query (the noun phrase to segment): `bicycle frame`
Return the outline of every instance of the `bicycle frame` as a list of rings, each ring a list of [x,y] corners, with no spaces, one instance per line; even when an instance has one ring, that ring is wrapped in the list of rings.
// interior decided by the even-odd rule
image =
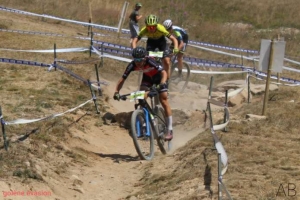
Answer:
[[[149,114],[148,110],[145,108],[143,108],[144,114],[145,112],[146,122],[146,136],[150,136],[151,132],[150,134],[150,127]],[[137,125],[138,129],[138,132],[141,133],[140,127],[138,123],[138,127]],[[140,121],[139,123],[141,123]]]
[[[150,123],[151,116],[151,115],[153,116],[155,121],[157,122],[156,118],[160,118],[162,120],[153,110],[154,104],[154,96],[150,96],[151,100],[151,108],[150,106],[146,100],[147,99],[140,99],[138,103],[136,104],[135,105],[135,109],[138,109],[138,106],[141,106],[146,117],[146,124],[147,130],[146,135],[150,135],[150,125],[151,121]],[[154,131],[154,134],[158,134],[154,136],[157,137],[159,137],[163,135],[165,133],[161,133]],[[152,125],[157,126],[157,123],[155,124]]]
[[[128,94],[119,96],[121,100],[126,100],[129,95],[131,100],[138,100],[138,103],[135,104],[135,111],[133,111],[131,119],[131,128],[132,138],[136,149],[141,159],[150,160],[154,157],[154,146],[153,139],[157,140],[158,147],[163,154],[166,154],[165,141],[164,136],[167,130],[167,123],[165,117],[165,112],[163,108],[159,105],[154,104],[154,97],[158,96],[158,92],[155,86],[153,86],[147,95],[151,100],[151,107],[144,97],[145,95],[145,91],[138,91]],[[148,140],[149,137],[149,146],[143,142]],[[170,141],[168,141],[168,149],[170,149]],[[141,149],[145,147],[150,150],[149,151]],[[141,140],[138,139],[141,138]]]
[[[144,113],[145,113],[146,119],[147,134],[150,135],[150,127],[149,129],[151,115],[153,116],[155,121],[157,122],[158,117],[160,120],[161,121],[165,121],[153,111],[153,108],[159,103],[158,96],[159,95],[155,88],[154,86],[154,88],[150,88],[150,90],[148,94],[148,98],[149,96],[151,100],[151,107],[149,104],[146,99],[138,99],[138,103],[135,104],[134,107],[136,111],[140,105]],[[123,96],[122,100],[126,100],[126,96],[128,96],[131,94],[127,94],[125,95],[121,95]],[[159,138],[160,137],[165,133],[159,133],[159,130],[157,133]],[[157,126],[157,123],[156,124],[156,125],[153,126]]]

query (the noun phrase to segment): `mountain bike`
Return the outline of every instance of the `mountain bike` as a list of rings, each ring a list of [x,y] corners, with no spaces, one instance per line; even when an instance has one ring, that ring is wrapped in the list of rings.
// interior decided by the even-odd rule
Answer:
[[[189,80],[190,74],[190,67],[187,63],[183,61],[183,67],[182,71],[186,73],[185,74],[181,76],[174,71],[178,71],[178,65],[177,58],[177,54],[173,54],[173,51],[170,49],[165,51],[150,51],[149,50],[148,55],[155,58],[156,60],[157,61],[162,64],[162,58],[166,56],[170,56],[171,58],[171,76],[169,80],[169,83],[179,83],[180,81],[184,81],[184,83],[181,88],[180,91],[182,94],[187,85]]]
[[[162,154],[166,154],[169,149],[171,145],[171,141],[165,141],[165,136],[168,132],[165,112],[161,106],[154,103],[154,97],[158,96],[158,92],[153,85],[147,95],[151,101],[151,107],[145,98],[145,91],[138,91],[123,95],[120,96],[120,99],[125,100],[129,97],[131,101],[139,101],[135,105],[135,109],[131,117],[131,129],[130,133],[134,143],[135,148],[139,156],[143,160],[149,160],[153,159],[155,150],[154,145],[154,139],[156,139],[159,148]]]

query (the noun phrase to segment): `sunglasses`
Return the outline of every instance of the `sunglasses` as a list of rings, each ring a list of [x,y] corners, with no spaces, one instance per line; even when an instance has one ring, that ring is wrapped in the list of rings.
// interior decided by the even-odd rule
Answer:
[[[147,26],[147,30],[156,30],[156,25],[152,25],[154,26]]]
[[[143,60],[143,58],[134,58],[134,61],[137,62],[142,62]]]

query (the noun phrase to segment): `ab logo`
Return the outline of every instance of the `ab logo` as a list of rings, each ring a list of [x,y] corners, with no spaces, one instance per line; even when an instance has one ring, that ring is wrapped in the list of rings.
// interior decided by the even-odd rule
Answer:
[[[276,196],[276,197],[279,196],[286,196],[291,197],[296,196],[297,192],[296,191],[296,185],[293,183],[288,183],[286,187],[284,187],[284,184],[280,184],[280,185],[277,191]]]

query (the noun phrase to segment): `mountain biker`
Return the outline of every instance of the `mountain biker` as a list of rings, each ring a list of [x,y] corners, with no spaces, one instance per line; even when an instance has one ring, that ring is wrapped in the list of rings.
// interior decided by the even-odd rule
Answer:
[[[131,36],[131,44],[132,46],[132,42],[133,38],[135,38],[139,32],[139,29],[138,22],[142,17],[143,16],[139,14],[139,11],[142,6],[142,4],[140,3],[136,3],[134,10],[132,12],[129,17],[130,21],[129,24],[129,28]]]
[[[175,37],[168,32],[164,27],[164,26],[158,23],[158,19],[157,16],[151,14],[151,15],[147,16],[145,20],[145,26],[142,28],[137,37],[134,38],[132,42],[132,47],[135,48],[137,44],[138,41],[143,37],[148,37],[146,46],[146,50],[149,51],[154,51],[158,47],[159,51],[163,51],[167,50],[167,42],[165,37],[169,38],[173,43],[174,45],[174,53],[178,53],[178,43]],[[163,59],[163,65],[165,70],[166,70],[168,80],[170,77],[170,65],[171,65],[169,56],[165,56]]]
[[[147,56],[147,52],[145,48],[141,47],[137,47],[132,50],[133,61],[130,62],[126,68],[124,73],[119,81],[118,81],[113,98],[117,100],[121,99],[119,93],[126,79],[132,71],[138,71],[143,70],[143,77],[141,82],[140,89],[148,91],[153,84],[158,85],[159,99],[165,111],[166,115],[168,119],[168,133],[165,138],[165,140],[170,140],[173,138],[172,117],[172,112],[168,100],[167,96],[168,86],[166,83],[167,79],[167,74],[163,67],[152,58]]]
[[[163,22],[164,27],[170,32],[170,33],[175,35],[178,41],[178,49],[180,50],[178,54],[177,53],[178,69],[178,74],[179,78],[182,78],[183,59],[184,50],[185,51],[186,49],[188,41],[188,35],[186,31],[180,27],[176,26],[175,27],[170,19],[168,19]],[[171,47],[172,49],[172,44]]]

